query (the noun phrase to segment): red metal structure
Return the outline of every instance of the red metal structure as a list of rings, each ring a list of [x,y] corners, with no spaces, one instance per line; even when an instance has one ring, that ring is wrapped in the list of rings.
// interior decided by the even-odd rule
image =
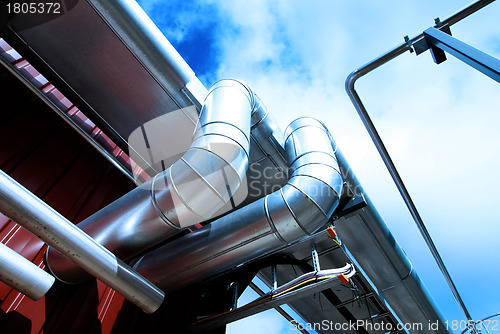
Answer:
[[[3,67],[0,71],[1,102],[0,121],[0,168],[70,220],[76,223],[92,214],[132,189],[135,185],[94,150],[34,94]],[[97,280],[93,280],[82,285],[70,286],[57,282],[49,293],[38,301],[34,301],[3,283],[0,283],[0,298],[1,304],[0,333],[111,333],[117,317],[125,299]],[[13,56],[12,64],[38,82],[40,89],[61,107],[104,147],[131,168],[128,156],[108,138],[66,98],[25,60],[19,56],[5,41],[0,40],[1,49]],[[47,245],[5,216],[0,215],[0,241],[41,268],[45,267],[43,260]]]

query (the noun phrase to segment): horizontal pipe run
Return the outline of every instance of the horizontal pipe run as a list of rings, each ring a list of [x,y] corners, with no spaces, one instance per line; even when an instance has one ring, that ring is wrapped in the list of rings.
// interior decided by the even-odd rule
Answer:
[[[88,272],[115,290],[147,313],[152,313],[159,308],[164,298],[164,293],[150,282],[119,260],[110,252],[99,244],[57,212],[2,171],[0,171],[0,211],[14,221],[69,258]]]
[[[0,281],[1,281],[27,296],[33,300],[37,300],[44,296],[52,286],[55,280],[55,278],[4,244],[0,242]]]

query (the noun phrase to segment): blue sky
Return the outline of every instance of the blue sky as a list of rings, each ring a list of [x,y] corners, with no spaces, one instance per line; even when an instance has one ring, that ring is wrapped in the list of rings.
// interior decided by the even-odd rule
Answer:
[[[149,0],[140,0],[139,3],[194,70],[207,87],[221,78],[238,78],[247,82],[259,95],[283,128],[297,116],[310,115],[325,122],[336,139],[364,187],[411,261],[446,318],[460,321],[463,317],[438,269],[344,90],[344,81],[350,72],[402,42],[405,35],[413,37],[432,25],[436,17],[443,19],[470,3],[470,0],[295,1]],[[357,90],[369,111],[473,317],[479,319],[500,311],[500,285],[495,283],[500,275],[500,241],[500,217],[496,192],[499,187],[500,143],[500,85],[449,56],[446,62],[438,66],[433,63],[429,52],[419,56],[407,53],[357,82]],[[500,59],[500,3],[496,2],[451,28],[454,36]],[[243,329],[256,333],[287,333],[287,322],[266,313],[230,326],[227,333],[244,333]]]

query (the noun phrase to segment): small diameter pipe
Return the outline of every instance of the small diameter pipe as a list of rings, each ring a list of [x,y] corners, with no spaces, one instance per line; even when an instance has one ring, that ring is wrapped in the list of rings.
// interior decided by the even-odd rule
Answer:
[[[352,72],[347,78],[345,84],[346,91],[378,151],[412,216],[417,226],[432,254],[448,285],[462,311],[468,320],[472,322],[472,318],[461,297],[422,219],[419,213],[382,140],[378,132],[360,98],[355,89],[355,82],[360,78],[370,72],[411,49],[411,45],[425,38],[423,33],[410,40],[410,43],[404,43],[368,63]],[[451,26],[489,4],[496,0],[479,0],[466,7],[443,21],[442,20],[441,26]]]
[[[159,308],[164,298],[164,293],[150,282],[119,260],[110,252],[57,212],[2,171],[0,171],[0,211],[48,244],[56,249],[94,276],[115,290],[147,313],[152,313]]]
[[[37,300],[44,296],[52,286],[55,280],[55,278],[4,244],[0,242],[0,281],[6,284],[27,296],[33,300]]]

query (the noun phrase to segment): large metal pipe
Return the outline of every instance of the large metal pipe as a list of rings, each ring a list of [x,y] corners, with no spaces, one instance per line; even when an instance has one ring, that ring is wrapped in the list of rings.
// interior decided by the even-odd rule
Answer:
[[[77,225],[78,226],[121,259],[125,261],[178,233],[185,228],[209,219],[227,203],[241,184],[248,166],[249,142],[251,124],[260,121],[259,117],[265,117],[265,113],[260,111],[263,107],[261,102],[247,86],[235,80],[222,80],[213,85],[206,98],[199,119],[192,144],[185,154],[167,170],[122,197]],[[85,273],[55,250],[51,249],[47,252],[47,262],[53,274],[62,281],[76,283],[86,278]]]
[[[118,259],[110,252],[41,200],[2,171],[0,171],[0,211],[48,244],[67,256],[78,265],[94,276],[108,285],[147,313],[152,313],[158,309],[164,298],[164,293],[159,289]]]
[[[298,241],[315,232],[325,224],[337,206],[343,183],[335,156],[335,145],[323,124],[315,119],[301,118],[292,122],[286,130],[285,148],[290,168],[290,181],[281,189],[217,220],[202,228],[179,238],[137,259],[133,267],[168,292],[186,285],[202,281],[214,275],[233,269],[242,264],[269,254],[285,246]]]
[[[55,278],[4,244],[0,242],[0,281],[8,285],[34,300],[37,300],[44,296],[52,286],[55,280]]]

